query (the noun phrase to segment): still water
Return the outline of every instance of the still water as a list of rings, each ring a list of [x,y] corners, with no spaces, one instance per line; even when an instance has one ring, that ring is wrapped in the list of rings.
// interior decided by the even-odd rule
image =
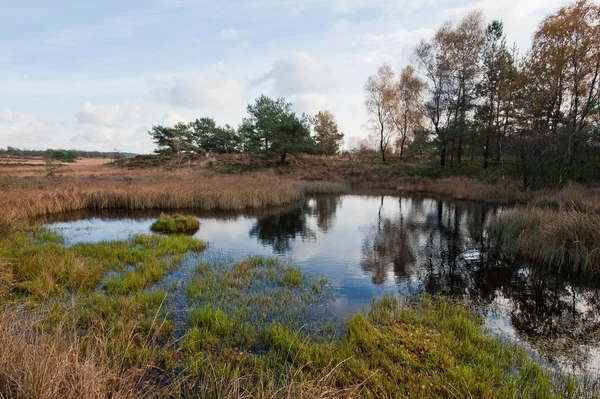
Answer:
[[[326,276],[334,286],[335,298],[328,311],[333,319],[342,320],[347,316],[368,306],[373,299],[385,294],[413,295],[421,292],[449,295],[474,307],[482,314],[489,330],[505,339],[518,342],[533,352],[543,353],[542,358],[549,363],[570,371],[597,374],[600,370],[600,346],[598,342],[600,327],[600,283],[596,280],[560,276],[542,265],[537,266],[502,255],[490,247],[485,228],[490,218],[503,210],[492,205],[414,197],[345,195],[341,196],[319,196],[290,207],[250,213],[184,212],[199,217],[201,228],[194,236],[210,243],[210,249],[204,256],[214,260],[244,257],[251,254],[279,256],[301,267],[306,272],[316,276]],[[84,212],[56,216],[47,225],[62,232],[68,244],[124,239],[134,234],[149,233],[151,224],[159,212],[115,212],[97,213]],[[178,272],[166,278],[170,282],[185,278],[185,273]]]

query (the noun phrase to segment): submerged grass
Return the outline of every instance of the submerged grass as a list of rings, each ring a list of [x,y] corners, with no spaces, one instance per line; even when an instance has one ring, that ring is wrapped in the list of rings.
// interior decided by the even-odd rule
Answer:
[[[54,232],[44,228],[38,228],[28,233],[16,234],[0,243],[0,256],[9,261],[14,289],[17,293],[39,300],[47,299],[55,295],[67,292],[75,293],[89,291],[96,287],[109,270],[117,273],[114,277],[104,282],[103,287],[108,291],[121,294],[146,287],[157,281],[167,272],[181,262],[181,256],[189,251],[204,251],[206,244],[188,236],[174,236],[142,235],[133,237],[127,241],[107,242],[95,244],[79,244],[72,246],[64,246],[62,237]]]
[[[199,230],[200,223],[196,217],[177,214],[172,216],[162,213],[159,217],[151,226],[151,231],[162,233],[173,233],[175,234],[180,233],[193,234]]]
[[[200,390],[216,398],[215,390],[220,386],[234,387],[237,395],[249,397],[302,397],[285,395],[296,385],[312,386],[314,398],[334,392],[338,397],[389,398],[445,398],[449,397],[466,398],[577,398],[592,394],[580,388],[569,379],[558,381],[531,360],[522,349],[501,343],[482,332],[481,319],[468,309],[442,298],[423,297],[411,304],[402,303],[395,297],[385,297],[374,302],[368,311],[351,317],[345,324],[342,339],[329,341],[315,340],[299,331],[275,322],[263,325],[261,335],[266,347],[265,353],[256,354],[225,345],[221,335],[228,334],[232,328],[224,312],[208,307],[202,308],[202,327],[193,326],[186,337],[188,341],[197,342],[197,346],[187,347],[187,370],[192,374],[179,389],[184,396]],[[220,344],[219,350],[210,350]],[[290,384],[290,373],[294,374]]]

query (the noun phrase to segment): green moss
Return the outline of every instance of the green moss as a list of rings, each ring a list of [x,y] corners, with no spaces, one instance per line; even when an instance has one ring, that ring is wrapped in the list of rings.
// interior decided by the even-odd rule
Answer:
[[[180,233],[193,234],[198,231],[200,224],[197,218],[178,214],[171,216],[163,213],[159,217],[151,226],[151,230],[155,232],[163,233],[182,234]]]

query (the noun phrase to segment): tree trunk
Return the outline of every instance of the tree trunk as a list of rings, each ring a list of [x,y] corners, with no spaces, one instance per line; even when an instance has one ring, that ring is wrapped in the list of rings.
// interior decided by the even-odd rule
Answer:
[[[440,166],[443,168],[445,168],[446,160],[446,140],[442,141],[440,156]]]
[[[458,142],[457,153],[457,167],[460,168],[461,168],[462,155],[462,136],[459,136]]]
[[[380,148],[382,156],[382,162],[384,163],[386,162],[385,155],[385,151],[383,143],[384,137],[384,127],[382,124],[380,134]]]
[[[484,155],[483,153],[484,158],[484,162],[483,167],[485,170],[488,166],[489,150],[489,141],[490,143],[489,133],[486,137],[484,149]]]
[[[450,156],[450,167],[452,170],[454,166],[454,162],[455,144],[455,139],[452,139],[451,153]]]
[[[285,164],[286,160],[287,153],[288,152],[284,151],[280,154],[281,160],[281,164]]]
[[[402,138],[400,152],[400,158],[402,158],[404,149],[405,142],[406,138],[406,134],[404,134]]]

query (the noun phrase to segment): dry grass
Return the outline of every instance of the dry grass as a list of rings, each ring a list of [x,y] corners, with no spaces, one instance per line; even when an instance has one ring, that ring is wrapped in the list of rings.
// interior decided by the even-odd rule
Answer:
[[[30,218],[49,214],[87,209],[161,209],[170,210],[174,209],[233,210],[255,209],[288,204],[302,199],[306,194],[343,192],[344,188],[343,184],[322,182],[303,182],[267,174],[248,176],[200,177],[188,172],[184,173],[156,174],[152,177],[142,175],[135,178],[80,178],[74,177],[66,178],[29,180],[29,188],[18,188],[3,190],[0,194],[0,208],[6,211],[5,218],[9,220],[17,218]]]
[[[67,332],[60,329],[50,333],[39,329],[37,322],[31,319],[17,317],[7,309],[0,313],[0,391],[0,398],[34,398],[43,399],[66,398],[137,398],[160,397],[160,388],[152,387],[144,382],[147,371],[142,368],[132,368],[122,371],[118,359],[107,355],[107,342],[102,340],[89,340],[85,350],[80,347],[81,338],[75,330]]]
[[[531,202],[529,207],[511,210],[503,213],[491,221],[489,229],[491,237],[496,239],[504,251],[544,263],[554,268],[563,269],[567,266],[570,271],[596,273],[600,273],[600,191],[576,184],[570,184],[559,191],[538,193]]]
[[[542,192],[536,196],[532,202],[533,206],[541,208],[549,208],[564,211],[574,211],[595,214],[600,214],[600,189],[587,188],[581,185],[571,183],[559,191],[549,192]]]
[[[0,299],[9,294],[12,289],[14,284],[14,280],[13,269],[10,263],[1,257],[0,258]]]
[[[545,263],[554,268],[563,269],[567,267],[570,271],[596,273],[600,272],[600,214],[588,214],[576,211],[560,211],[548,209],[528,208],[520,208],[503,213],[491,221],[489,229],[490,236],[498,241],[503,250],[512,254],[518,254],[530,259]]]
[[[462,177],[448,177],[437,179],[404,179],[398,183],[397,190],[402,191],[414,192],[445,195],[460,200],[472,200],[488,202],[505,203],[515,202],[517,196],[518,188],[515,182],[509,181],[494,184],[485,182],[474,178]]]

